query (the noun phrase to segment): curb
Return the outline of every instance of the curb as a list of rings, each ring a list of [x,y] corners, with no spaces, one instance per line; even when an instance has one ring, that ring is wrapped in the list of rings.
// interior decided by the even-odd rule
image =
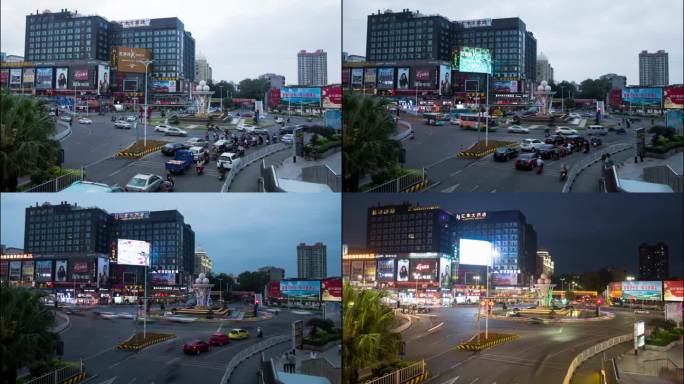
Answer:
[[[66,319],[66,323],[59,329],[61,327],[56,327],[53,331],[53,332],[58,334],[63,332],[70,327],[70,317],[60,311],[56,311],[54,315],[62,317]]]
[[[73,384],[78,383],[82,381],[86,378],[86,374],[87,373],[83,372],[78,374],[67,379],[63,380],[58,383],[62,384]]]
[[[408,188],[401,192],[408,193],[410,193],[417,192],[425,188],[429,185],[429,182],[427,181],[423,181]]]
[[[141,344],[136,344],[125,342],[116,345],[116,350],[129,350],[138,351],[147,347],[151,345],[159,343],[176,337],[176,335],[169,335],[153,340],[151,340]]]
[[[142,152],[134,152],[125,150],[117,152],[114,157],[125,157],[137,159],[146,155],[150,153],[155,152],[161,149],[166,144],[161,144],[148,148]]]
[[[497,147],[493,147],[484,151],[477,152],[463,151],[458,152],[456,156],[460,158],[462,158],[479,159],[495,152],[496,148]],[[516,148],[519,144],[513,142],[504,145],[512,148]]]
[[[421,383],[427,380],[429,376],[429,371],[426,370],[424,373],[405,382],[402,384],[416,384]]]
[[[491,347],[518,339],[520,337],[517,335],[511,335],[505,337],[483,343],[484,344],[476,344],[469,341],[465,343],[462,343],[458,345],[457,349],[462,350],[480,351]]]

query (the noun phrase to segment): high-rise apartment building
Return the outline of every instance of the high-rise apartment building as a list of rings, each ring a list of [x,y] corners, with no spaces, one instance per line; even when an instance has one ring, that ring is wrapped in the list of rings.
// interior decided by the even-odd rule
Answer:
[[[272,73],[268,73],[259,76],[259,79],[269,80],[269,87],[274,89],[278,89],[284,87],[286,81],[285,76]]]
[[[600,79],[603,80],[607,80],[611,82],[611,90],[620,90],[624,89],[627,85],[627,80],[626,76],[623,76],[612,73],[609,74],[601,75]]]
[[[199,55],[195,62],[195,82],[199,83],[199,82],[203,80],[206,82],[213,81],[212,73],[212,69],[207,60],[205,56]]]
[[[282,268],[280,268],[272,266],[266,266],[258,269],[258,272],[262,272],[267,274],[269,278],[269,282],[278,282],[284,279],[285,277],[285,270]]]
[[[303,279],[321,279],[327,277],[327,255],[326,246],[322,243],[318,242],[312,245],[307,245],[304,243],[300,243],[297,247],[297,256],[298,278]]]
[[[542,53],[537,57],[536,66],[536,81],[539,82],[546,81],[550,83],[554,81],[554,69],[550,64],[547,57]]]
[[[639,86],[664,86],[669,84],[669,56],[667,52],[663,50],[660,50],[654,53],[649,53],[645,50],[639,54]]]
[[[554,262],[550,253],[548,250],[541,249],[537,251],[536,264],[536,270],[535,277],[539,277],[541,274],[545,274],[549,276],[553,275],[554,271]]]
[[[200,273],[208,274],[213,271],[213,262],[209,257],[207,251],[200,249],[195,250],[194,267],[194,276],[199,276]]]
[[[642,243],[639,247],[639,280],[660,280],[667,279],[669,274],[669,255],[667,243],[659,243],[652,245]]]
[[[303,86],[322,86],[327,85],[327,53],[320,49],[313,52],[308,52],[305,50],[301,50],[298,54],[298,85]]]

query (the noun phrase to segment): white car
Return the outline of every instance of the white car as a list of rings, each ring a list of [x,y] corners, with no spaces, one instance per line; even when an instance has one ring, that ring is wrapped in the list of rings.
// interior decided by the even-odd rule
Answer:
[[[48,116],[56,116],[56,113],[54,111],[50,111],[49,113],[48,111]]]
[[[204,152],[204,147],[194,146],[192,147],[190,147],[189,150],[192,154],[193,155],[193,159],[196,163],[199,159],[201,155],[202,157]]]
[[[539,147],[545,144],[544,142],[538,139],[525,139],[521,141],[520,147],[521,151],[528,152],[532,152],[536,151]]]
[[[159,191],[162,185],[163,180],[161,176],[156,175],[152,174],[138,174],[131,178],[126,185],[124,190],[127,192],[154,192]]]
[[[577,119],[581,118],[581,115],[577,113],[570,113],[569,116],[571,118],[577,118]]]
[[[114,123],[115,128],[126,129],[131,129],[132,125],[130,123],[123,121],[118,121]]]
[[[126,121],[131,122],[135,122],[137,120],[136,116],[130,115],[126,118]]]
[[[285,122],[285,120],[281,117],[279,117],[275,119],[275,122],[281,124]]]
[[[92,120],[88,118],[83,117],[78,120],[78,122],[81,124],[92,124]]]
[[[556,128],[555,132],[556,134],[567,135],[572,135],[577,134],[577,131],[568,127],[560,126]]]
[[[521,126],[519,125],[512,125],[507,129],[509,133],[529,133],[529,129]]]
[[[281,142],[288,143],[293,143],[294,137],[294,135],[292,134],[284,134],[280,139]]]
[[[187,136],[187,131],[174,127],[168,127],[164,133],[165,135],[176,136]]]
[[[449,121],[451,125],[460,125],[460,120],[457,118],[451,118],[453,119],[449,119],[451,120]]]
[[[154,130],[158,132],[162,132],[165,133],[169,128],[173,128],[173,127],[167,124],[161,124],[155,126]]]
[[[239,161],[239,157],[235,153],[229,152],[224,152],[218,157],[217,162],[217,168],[223,168],[227,170],[232,168],[234,164],[238,161]]]
[[[72,120],[72,116],[64,114],[61,117],[60,115],[60,120],[67,122],[71,122]]]

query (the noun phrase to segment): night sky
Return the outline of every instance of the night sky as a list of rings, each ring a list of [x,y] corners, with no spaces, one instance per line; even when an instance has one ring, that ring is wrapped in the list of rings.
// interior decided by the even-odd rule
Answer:
[[[399,204],[405,202],[426,206],[436,205],[455,213],[481,211],[520,210],[538,234],[538,247],[549,249],[555,263],[555,273],[578,273],[597,270],[604,266],[613,266],[627,269],[631,273],[638,274],[638,246],[643,242],[649,243],[664,242],[669,246],[671,276],[684,276],[683,249],[683,205],[682,194],[546,194],[542,193],[480,194],[453,194],[433,193],[416,195],[398,194],[345,194],[343,198],[343,243],[353,249],[365,247],[367,208],[381,204]]]
[[[322,241],[327,247],[327,267],[329,276],[341,276],[340,209],[340,194],[310,194],[208,193],[138,194],[134,193],[102,194],[51,193],[45,194],[19,193],[3,193],[1,201],[1,242],[9,247],[23,248],[25,207],[48,201],[55,206],[64,201],[84,207],[99,207],[110,213],[138,211],[178,210],[195,232],[196,247],[206,250],[213,261],[213,268],[216,273],[224,272],[236,275],[246,270],[253,271],[260,267],[270,265],[284,268],[286,277],[297,277],[296,247],[301,241],[310,244]]]

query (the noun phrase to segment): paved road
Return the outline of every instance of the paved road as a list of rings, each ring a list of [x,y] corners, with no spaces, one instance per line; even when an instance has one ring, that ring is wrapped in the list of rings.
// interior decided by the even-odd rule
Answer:
[[[489,330],[493,332],[514,333],[520,336],[519,340],[501,345],[478,353],[458,350],[457,345],[477,332],[476,308],[463,306],[454,308],[439,308],[428,314],[412,315],[413,325],[402,335],[407,342],[407,359],[426,359],[430,373],[430,383],[440,384],[477,383],[501,384],[510,383],[554,383],[561,382],[572,359],[585,348],[617,335],[628,333],[632,328],[634,314],[626,311],[616,311],[616,318],[612,320],[571,324],[545,324],[533,325],[523,322],[493,320],[489,321]],[[484,332],[484,320],[480,326]]]
[[[142,326],[129,319],[102,319],[91,310],[78,315],[71,315],[71,327],[61,335],[65,345],[64,359],[71,360],[84,359],[89,376],[98,375],[89,383],[102,384],[118,384],[184,382],[218,383],[225,372],[226,366],[233,356],[246,347],[263,340],[255,337],[256,327],[261,326],[265,337],[290,334],[292,321],[314,317],[316,313],[301,315],[284,310],[270,320],[252,321],[197,322],[188,324],[183,324],[161,321],[154,323],[148,323],[148,332],[161,332],[177,334],[175,339],[149,347],[137,353],[113,349],[116,344],[128,338],[135,330],[142,331]],[[248,340],[235,341],[225,346],[211,348],[209,352],[196,356],[188,356],[182,353],[182,344],[196,338],[207,340],[210,335],[218,330],[225,331],[234,327],[240,327],[248,330],[252,336]],[[97,309],[99,310],[117,312],[135,312],[134,306],[116,306]],[[179,367],[171,370],[176,374],[169,376],[170,367]]]
[[[493,162],[493,154],[477,160],[457,158],[456,154],[478,140],[484,138],[484,133],[463,130],[456,125],[430,126],[424,124],[422,118],[406,115],[401,118],[411,123],[415,132],[415,139],[401,141],[407,153],[405,166],[409,168],[427,168],[428,176],[434,185],[429,191],[437,192],[558,192],[562,190],[563,183],[559,179],[560,167],[564,163],[570,168],[588,155],[576,152],[557,161],[545,160],[544,170],[540,176],[531,171],[516,171],[513,161],[503,162]],[[538,138],[543,140],[545,125],[536,128],[532,127],[529,134],[516,134],[508,133],[505,128],[500,128],[495,132],[489,132],[489,139],[494,140],[520,142],[524,138]],[[602,137],[604,149],[608,145],[633,141],[633,127],[650,126],[650,121],[645,120],[641,123],[637,123],[624,135],[618,135],[612,132]],[[606,124],[615,124],[616,120],[607,119]],[[587,134],[582,130],[578,130],[581,135]],[[592,151],[601,150],[600,146]]]

